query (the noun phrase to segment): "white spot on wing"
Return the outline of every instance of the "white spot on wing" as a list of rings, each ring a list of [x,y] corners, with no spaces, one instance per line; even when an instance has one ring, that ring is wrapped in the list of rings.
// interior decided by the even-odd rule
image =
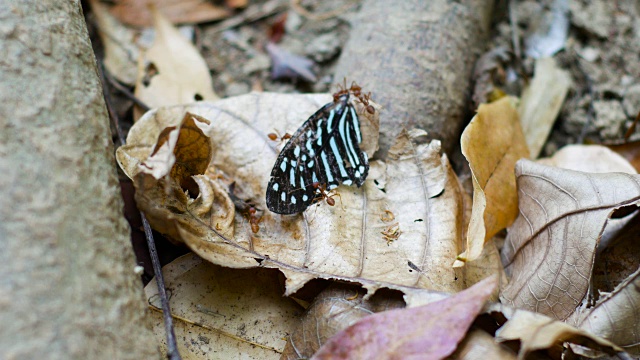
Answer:
[[[274,191],[278,191],[279,187],[279,184],[278,183],[274,183],[272,188],[273,188]]]

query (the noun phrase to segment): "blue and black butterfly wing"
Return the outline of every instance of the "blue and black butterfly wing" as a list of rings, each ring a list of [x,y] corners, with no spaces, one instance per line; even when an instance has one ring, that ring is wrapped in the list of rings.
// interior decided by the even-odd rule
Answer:
[[[362,139],[357,113],[350,103],[348,94],[343,94],[335,101],[324,106],[309,118],[294,134],[279,155],[273,168],[266,195],[266,204],[271,211],[282,214],[292,214],[304,211],[313,201],[317,194],[317,189],[312,185],[316,182],[331,190],[341,184],[362,186],[369,170],[367,154],[360,150],[359,145]]]

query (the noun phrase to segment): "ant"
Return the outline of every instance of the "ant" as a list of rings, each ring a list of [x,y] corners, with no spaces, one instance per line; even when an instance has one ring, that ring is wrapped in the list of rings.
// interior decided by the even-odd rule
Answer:
[[[347,88],[346,81],[346,77],[342,84],[337,84],[339,91],[333,94],[334,102],[337,101],[340,96],[349,93],[358,99],[358,101],[364,105],[367,112],[371,114],[375,114],[375,109],[369,102],[371,99],[371,92],[364,94],[362,91],[362,87],[358,85],[355,81],[353,81],[350,88]]]
[[[335,206],[335,201],[332,197],[338,196],[342,204],[341,196],[338,192],[327,191],[326,186],[318,182],[314,182],[312,185],[316,191],[316,199],[314,199],[314,202],[318,202],[324,200],[330,206]]]
[[[282,136],[278,136],[280,135],[276,132],[272,133],[270,133],[267,135],[270,140],[273,141],[278,141],[278,137],[280,137],[280,141],[282,141],[289,140],[292,136],[291,134],[287,133],[286,133]]]
[[[262,216],[257,217],[257,210],[254,206],[250,206],[248,210],[248,217],[252,232],[255,234],[260,230],[259,224],[262,220]]]

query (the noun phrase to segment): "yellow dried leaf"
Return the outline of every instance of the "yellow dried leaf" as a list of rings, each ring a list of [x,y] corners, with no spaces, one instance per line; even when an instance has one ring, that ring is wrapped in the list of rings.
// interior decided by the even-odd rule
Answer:
[[[472,213],[467,236],[467,250],[457,258],[461,261],[470,261],[479,257],[486,242],[498,232],[511,224],[515,219],[518,213],[516,187],[514,169],[515,164],[518,159],[529,156],[529,152],[526,144],[513,98],[506,97],[490,104],[484,104],[479,107],[477,114],[463,132],[461,139],[462,152],[467,159],[471,169],[474,189]],[[456,265],[461,266],[459,261]]]
[[[571,78],[568,72],[560,69],[553,58],[541,58],[536,60],[535,69],[535,75],[531,83],[523,92],[518,110],[522,127],[530,152],[531,158],[537,158],[551,130],[564,101],[566,95],[571,85]]]

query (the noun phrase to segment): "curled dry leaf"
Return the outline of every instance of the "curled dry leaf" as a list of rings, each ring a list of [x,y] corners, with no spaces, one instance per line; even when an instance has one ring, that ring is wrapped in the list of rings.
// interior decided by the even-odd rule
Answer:
[[[230,10],[215,5],[213,2],[200,0],[153,0],[154,6],[164,13],[172,23],[196,23],[212,21],[222,19],[227,17],[231,14]],[[110,11],[123,22],[127,24],[139,27],[152,25],[153,19],[148,7],[149,1],[129,0],[118,0]]]
[[[162,269],[170,296],[171,307],[179,350],[183,358],[197,359],[208,358],[235,359],[240,354],[249,359],[278,359],[285,345],[285,338],[291,331],[302,309],[294,302],[281,296],[282,289],[274,278],[275,272],[262,269],[238,270],[225,269],[211,264],[193,254],[188,254],[175,260]],[[144,289],[151,308],[157,311],[152,312],[154,331],[166,352],[165,339],[165,332],[156,282],[152,280]]]
[[[594,174],[549,167],[521,159],[516,166],[520,214],[510,229],[504,246],[502,255],[507,271],[511,273],[512,279],[501,295],[502,303],[545,314],[559,320],[565,320],[574,313],[587,294],[597,245],[608,221],[614,211],[621,208],[635,209],[640,201],[640,176],[621,173]]]
[[[153,227],[175,239],[180,239],[180,227],[195,229],[199,228],[203,222],[214,225],[217,231],[227,236],[233,236],[235,208],[226,191],[217,183],[206,176],[200,175],[205,172],[213,156],[212,144],[208,136],[204,134],[202,128],[206,128],[211,124],[207,119],[187,112],[180,122],[169,125],[160,130],[164,124],[156,123],[141,131],[131,130],[128,136],[127,144],[117,150],[116,157],[121,167],[127,175],[133,179],[136,186],[140,191],[136,192],[136,198],[139,207],[143,209]]]
[[[468,329],[497,286],[497,277],[491,277],[449,298],[415,308],[391,310],[366,317],[360,321],[337,334],[321,347],[312,359],[443,359],[453,353],[466,334]]]
[[[179,32],[159,11],[152,7],[156,37],[153,44],[139,61],[138,66],[138,74],[135,91],[135,95],[150,108],[180,104],[190,103],[200,100],[214,100],[218,99],[212,88],[212,83],[208,67],[199,52],[193,44],[182,36]],[[141,116],[137,115],[136,119]]]
[[[536,60],[535,75],[530,85],[523,92],[518,110],[522,126],[529,149],[531,158],[537,158],[549,134],[564,101],[566,95],[571,85],[571,78],[568,72],[560,69],[553,58],[543,58]]]
[[[569,343],[608,353],[612,355],[623,351],[620,347],[604,339],[585,331],[559,321],[555,321],[544,315],[527,311],[515,309],[499,304],[493,304],[485,311],[493,315],[500,314],[501,319],[507,318],[507,322],[496,332],[496,337],[499,341],[520,340],[518,359],[526,359],[532,352],[545,350],[556,358],[561,358],[564,343]]]
[[[462,261],[469,261],[474,260],[480,256],[485,242],[492,238],[496,233],[510,225],[515,219],[518,213],[517,208],[517,195],[513,169],[517,160],[523,157],[528,157],[529,152],[522,131],[513,98],[505,97],[493,103],[481,105],[477,114],[466,128],[461,137],[462,152],[469,162],[471,170],[474,190],[472,214],[467,235],[467,247],[465,252],[459,256],[455,266],[463,266]]]
[[[244,196],[242,200],[253,204],[262,214],[258,232],[254,233],[249,222],[239,214],[235,214],[234,236],[219,237],[216,221],[228,220],[221,211],[216,220],[196,216],[188,206],[188,200],[179,187],[172,187],[173,195],[168,197],[165,187],[143,182],[138,205],[147,213],[168,213],[170,222],[166,218],[160,225],[174,230],[171,234],[185,243],[203,258],[220,265],[232,267],[250,267],[259,266],[279,269],[286,275],[286,295],[291,295],[313,278],[333,278],[362,284],[372,294],[378,288],[385,287],[402,290],[409,305],[420,304],[425,288],[453,292],[462,290],[465,280],[450,267],[459,249],[462,218],[462,204],[459,184],[446,157],[440,154],[440,142],[423,143],[421,133],[412,132],[401,135],[388,164],[373,160],[369,177],[362,188],[339,186],[335,207],[322,203],[309,207],[302,215],[282,216],[266,210],[265,199],[266,186],[277,155],[277,145],[267,137],[274,129],[281,133],[292,132],[321,106],[333,99],[328,95],[285,95],[263,93],[245,95],[209,104],[204,103],[154,110],[145,115],[131,130],[129,139],[138,139],[139,144],[128,141],[126,146],[118,151],[118,159],[127,159],[143,155],[144,160],[158,135],[167,127],[173,126],[185,111],[199,115],[211,121],[205,131],[217,148],[207,175],[209,184],[217,183],[211,174],[223,174]],[[212,209],[223,208],[233,217],[233,207],[221,199]],[[363,138],[378,134],[366,134],[363,126]],[[394,220],[389,222],[389,213],[393,214]]]

